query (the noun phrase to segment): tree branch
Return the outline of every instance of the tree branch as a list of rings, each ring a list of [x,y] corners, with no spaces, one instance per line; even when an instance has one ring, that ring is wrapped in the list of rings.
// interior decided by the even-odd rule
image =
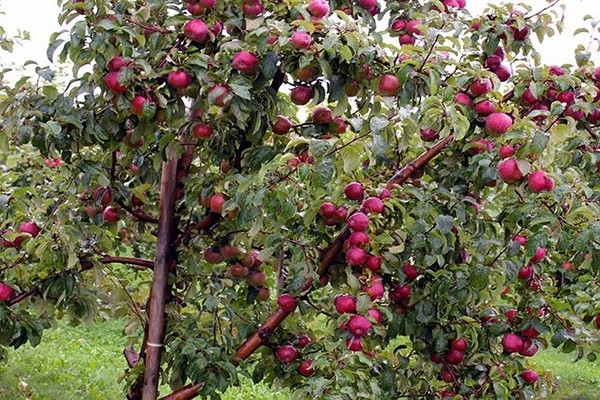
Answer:
[[[200,391],[204,387],[204,383],[198,383],[194,384],[190,384],[181,388],[174,392],[166,396],[159,399],[160,400],[188,400],[197,397]]]
[[[424,167],[427,163],[441,152],[448,144],[454,140],[454,136],[451,135],[446,138],[438,142],[422,154],[416,159],[408,164],[394,175],[388,182],[386,187],[389,191],[396,185],[401,185],[407,181],[415,172]]]

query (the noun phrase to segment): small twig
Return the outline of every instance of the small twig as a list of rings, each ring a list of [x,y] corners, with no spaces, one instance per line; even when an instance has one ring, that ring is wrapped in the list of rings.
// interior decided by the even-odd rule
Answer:
[[[527,20],[532,18],[544,12],[558,4],[560,0],[556,0],[551,4],[549,5],[537,12],[529,16],[524,17],[524,20]]]

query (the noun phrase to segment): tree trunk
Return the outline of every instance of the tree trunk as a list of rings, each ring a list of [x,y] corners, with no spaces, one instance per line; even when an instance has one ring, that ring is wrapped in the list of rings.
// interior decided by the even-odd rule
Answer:
[[[173,159],[163,163],[161,187],[159,226],[154,269],[153,283],[148,304],[148,330],[145,345],[146,349],[145,356],[145,367],[142,394],[142,400],[156,400],[158,396],[158,384],[166,323],[165,318],[165,307],[168,293],[167,283],[169,271],[173,270],[177,262],[176,252],[173,245],[175,237],[175,209],[178,159]]]

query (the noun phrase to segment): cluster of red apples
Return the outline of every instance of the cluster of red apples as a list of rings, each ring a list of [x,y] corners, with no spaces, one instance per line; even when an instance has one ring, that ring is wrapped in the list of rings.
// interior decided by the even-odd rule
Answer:
[[[19,225],[16,233],[7,231],[7,230],[1,232],[0,237],[0,245],[6,248],[14,248],[18,250],[26,239],[31,238],[36,238],[41,231],[37,224],[33,222],[24,222]],[[5,283],[0,283],[0,301],[7,301],[15,295],[14,289],[9,285]],[[4,237],[10,235],[12,240]]]

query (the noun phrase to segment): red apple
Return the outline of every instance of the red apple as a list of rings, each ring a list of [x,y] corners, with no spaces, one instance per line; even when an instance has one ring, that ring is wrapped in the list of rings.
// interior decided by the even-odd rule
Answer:
[[[400,83],[397,77],[394,75],[387,74],[387,75],[382,76],[379,82],[378,87],[380,93],[385,96],[395,96],[398,92],[400,88]]]
[[[420,139],[426,142],[431,142],[435,141],[438,137],[438,133],[435,131],[431,129],[427,128],[421,128],[420,131]]]
[[[495,106],[491,101],[487,100],[483,100],[483,101],[476,103],[474,107],[474,111],[478,114],[482,115],[487,116],[495,112]]]
[[[0,301],[4,302],[8,300],[13,297],[15,293],[14,289],[10,286],[4,283],[0,283]]]
[[[349,295],[340,295],[335,297],[334,304],[336,311],[340,314],[348,313],[352,314],[356,313],[356,299]]]
[[[541,248],[538,248],[534,256],[531,258],[531,262],[538,262],[542,260],[543,260],[546,255],[547,251],[547,249],[543,247],[539,247]]]
[[[366,284],[362,287],[362,291],[368,294],[371,300],[374,301],[383,298],[384,289],[381,278],[375,275],[371,282]]]
[[[250,52],[243,50],[235,55],[232,60],[232,64],[233,68],[237,70],[245,73],[249,73],[254,71],[259,61],[257,56]]]
[[[514,159],[507,159],[500,163],[498,167],[499,176],[504,182],[511,183],[521,180],[524,176],[520,169],[518,162]]]
[[[263,286],[266,281],[266,276],[264,272],[256,270],[251,272],[248,279],[250,285],[257,287]]]
[[[369,225],[370,220],[368,216],[361,212],[357,212],[353,214],[348,218],[348,224],[349,228],[353,231],[358,231],[363,232],[367,230]]]
[[[297,86],[291,90],[290,95],[292,102],[297,105],[305,105],[311,100],[313,96],[313,92],[312,88],[304,86]]]
[[[311,35],[307,32],[299,31],[295,31],[292,35],[290,40],[293,47],[297,49],[307,49],[311,47],[312,43],[312,39]]]
[[[367,260],[368,256],[366,252],[362,248],[358,247],[355,247],[348,250],[346,254],[346,260],[349,265],[355,267],[362,266]]]
[[[522,280],[527,280],[531,279],[534,273],[532,265],[528,264],[520,269],[518,272],[518,278]]]
[[[294,346],[288,345],[283,346],[279,347],[276,354],[278,359],[282,362],[288,364],[296,360],[298,353]]]
[[[230,101],[229,96],[230,92],[230,88],[222,84],[217,84],[210,88],[207,94],[209,102],[219,107],[224,107],[228,105]]]
[[[347,348],[351,351],[361,351],[363,350],[362,343],[360,337],[356,337],[352,336],[354,337],[349,338],[346,340],[346,344]]]
[[[198,124],[194,126],[193,131],[193,136],[200,139],[201,138],[203,139],[212,137],[213,131],[210,125],[206,124]]]
[[[293,312],[297,305],[297,300],[291,295],[286,293],[279,295],[277,302],[279,308],[286,312]]]
[[[192,19],[185,24],[184,29],[184,35],[191,40],[200,44],[204,44],[208,42],[210,38],[208,26],[202,21],[198,19]]]
[[[515,334],[505,334],[502,340],[502,345],[505,351],[509,353],[512,353],[520,351],[523,345],[523,341],[520,336],[519,336]]]
[[[381,268],[382,260],[383,256],[378,256],[372,255],[368,257],[366,264],[367,264],[367,268],[374,272],[379,272]]]
[[[329,14],[330,10],[329,2],[326,0],[311,0],[307,8],[309,12],[313,17],[317,18],[321,18],[326,16]]]
[[[370,240],[368,234],[367,236],[364,232],[356,231],[358,232],[353,232],[348,239],[350,246],[356,247],[360,247],[365,246],[369,243]]]
[[[132,107],[132,111],[135,115],[142,116],[144,112],[144,104],[149,103],[148,99],[144,96],[140,95],[137,95],[133,97],[131,109]]]
[[[30,235],[35,238],[36,237],[37,237],[41,230],[35,223],[31,222],[24,222],[19,225],[18,232],[21,233],[25,233]]]
[[[325,202],[320,206],[319,213],[323,218],[330,218],[334,217],[337,208],[333,203],[329,202]]]
[[[382,320],[382,315],[380,311],[376,309],[372,308],[367,311],[368,316],[372,318],[375,322],[377,324],[381,324]]]
[[[184,89],[190,85],[192,81],[191,77],[186,71],[182,70],[176,70],[178,71],[173,71],[169,73],[167,77],[167,81],[170,86],[175,89]]]
[[[103,211],[102,215],[104,220],[109,223],[115,223],[119,221],[120,220],[117,209],[111,206],[107,206]]]
[[[278,135],[284,135],[288,133],[292,127],[292,123],[291,122],[287,117],[280,115],[278,115],[274,123],[272,124],[273,132]]]
[[[112,71],[118,71],[122,68],[129,65],[130,63],[129,61],[125,61],[123,57],[119,56],[115,56],[109,61],[108,66],[109,70]]]
[[[115,93],[121,94],[127,91],[127,87],[124,86],[120,84],[118,78],[119,72],[117,71],[111,71],[106,75],[104,79],[104,83],[107,89]]]
[[[464,338],[461,338],[457,339],[452,339],[450,343],[451,350],[455,350],[463,353],[467,350],[468,344],[467,340]]]
[[[312,119],[315,124],[327,124],[333,121],[333,115],[332,110],[326,107],[317,107],[312,113]]]
[[[360,200],[363,196],[363,189],[362,185],[358,182],[351,182],[345,186],[344,191],[345,196],[350,200]]]
[[[515,150],[513,146],[509,145],[505,145],[501,147],[498,152],[500,158],[503,159],[513,156],[515,154]]]
[[[471,97],[470,97],[465,93],[457,93],[455,97],[455,100],[456,104],[460,104],[468,107],[472,107],[473,103]]]
[[[313,361],[309,360],[305,360],[305,361],[301,363],[297,369],[298,373],[303,376],[308,377],[312,376],[315,372],[315,371],[311,366]]]
[[[493,85],[491,80],[487,78],[480,78],[471,83],[469,87],[470,92],[474,97],[478,97],[484,95],[488,93],[493,89]]]
[[[499,136],[505,134],[512,125],[514,120],[508,115],[504,113],[499,112],[495,112],[486,117],[485,123],[486,125],[486,130],[490,135],[495,136]]]
[[[529,384],[533,383],[537,381],[539,377],[538,373],[534,371],[529,369],[530,370],[526,370],[521,373],[521,376],[525,382]]]
[[[455,350],[451,350],[446,353],[446,354],[444,358],[445,362],[449,364],[455,365],[461,363],[464,359],[464,355],[462,352]]]
[[[367,197],[363,202],[362,206],[362,210],[366,213],[382,213],[384,210],[384,204],[382,200],[380,198],[376,197]]]
[[[224,195],[218,193],[213,195],[212,195],[210,199],[210,210],[215,213],[221,213],[223,209],[223,204],[225,203],[226,199]]]
[[[417,278],[420,274],[418,270],[414,265],[410,264],[407,264],[403,266],[403,271],[406,276],[407,281],[411,281]]]
[[[361,337],[367,334],[373,324],[365,317],[361,315],[355,315],[349,320],[347,325],[348,329],[353,336],[357,337]]]

